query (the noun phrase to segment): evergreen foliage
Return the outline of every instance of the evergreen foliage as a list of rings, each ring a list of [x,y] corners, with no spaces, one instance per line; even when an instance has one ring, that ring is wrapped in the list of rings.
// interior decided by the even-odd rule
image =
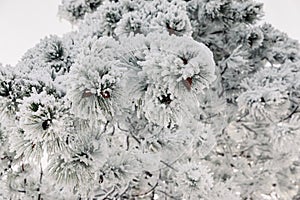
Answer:
[[[79,28],[61,37],[52,35],[43,39],[34,47],[28,50],[16,66],[0,66],[0,117],[1,121],[0,142],[0,199],[35,199],[39,200],[98,199],[122,200],[126,199],[247,200],[298,200],[300,192],[300,78],[300,58],[298,42],[268,24],[258,24],[263,14],[263,5],[252,0],[63,0],[59,8],[59,14]]]

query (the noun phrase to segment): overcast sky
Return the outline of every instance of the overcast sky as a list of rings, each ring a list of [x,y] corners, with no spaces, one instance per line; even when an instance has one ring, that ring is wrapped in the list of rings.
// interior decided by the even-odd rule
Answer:
[[[57,8],[61,1],[62,0],[0,0],[0,62],[4,64],[10,64],[15,65],[27,49],[31,48],[42,38],[50,34],[56,34],[60,35],[71,30],[72,28],[68,22],[59,20],[57,16]],[[258,0],[265,3],[265,21],[272,23],[274,26],[287,33],[293,38],[300,40],[300,22],[299,24],[300,16],[300,0]]]
[[[35,45],[41,39],[50,34],[56,34],[60,35],[71,30],[71,26],[68,22],[60,20],[57,16],[57,10],[61,0],[0,0],[0,62],[4,64],[15,64],[27,50]]]

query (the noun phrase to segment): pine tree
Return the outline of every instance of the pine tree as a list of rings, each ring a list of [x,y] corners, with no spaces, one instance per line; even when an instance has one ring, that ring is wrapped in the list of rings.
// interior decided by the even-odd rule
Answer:
[[[78,29],[60,37],[52,35],[43,39],[35,46],[27,51],[17,65],[0,67],[0,113],[1,122],[0,133],[0,199],[116,199],[160,199],[223,200],[298,199],[300,192],[300,122],[300,58],[298,42],[268,24],[259,23],[263,15],[263,5],[252,0],[104,0],[63,0],[59,8],[60,16],[70,21]]]

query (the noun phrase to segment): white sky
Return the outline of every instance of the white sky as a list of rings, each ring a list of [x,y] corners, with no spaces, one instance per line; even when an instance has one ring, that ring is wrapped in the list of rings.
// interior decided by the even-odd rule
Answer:
[[[34,46],[41,39],[50,34],[56,34],[60,35],[71,30],[72,28],[68,22],[59,20],[57,16],[57,8],[61,1],[62,0],[0,0],[0,62],[4,64],[10,64],[15,65],[17,62],[26,51],[28,49]],[[265,20],[271,23],[276,27],[281,30],[288,33],[293,38],[300,40],[300,0],[258,0],[265,4]]]
[[[60,35],[71,30],[71,25],[65,21],[60,21],[57,15],[58,6],[62,0],[0,0],[0,62],[4,64],[10,64],[15,65],[25,52],[39,42],[39,40],[50,34],[56,34]]]

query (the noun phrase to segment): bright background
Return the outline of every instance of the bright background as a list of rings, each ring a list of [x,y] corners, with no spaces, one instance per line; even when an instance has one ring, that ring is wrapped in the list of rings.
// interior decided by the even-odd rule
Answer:
[[[41,39],[48,35],[53,34],[61,35],[73,29],[72,26],[67,22],[58,18],[57,13],[57,8],[61,1],[62,0],[0,0],[0,62],[4,64],[10,64],[15,65],[17,62],[27,50],[35,45]],[[258,0],[264,3],[265,16],[264,20],[272,24],[279,29],[289,34],[293,38],[300,40],[300,22],[299,24],[300,16],[300,0]]]

